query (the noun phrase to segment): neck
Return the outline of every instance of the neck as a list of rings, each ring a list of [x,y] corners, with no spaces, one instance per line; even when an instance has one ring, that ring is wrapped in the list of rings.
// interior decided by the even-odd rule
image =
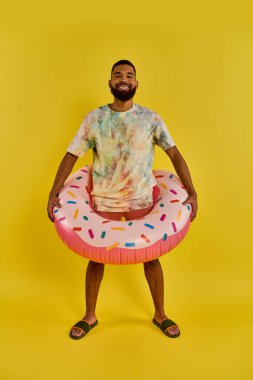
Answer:
[[[133,106],[133,98],[126,101],[122,101],[118,99],[114,98],[114,100],[112,104],[109,104],[110,108],[118,112],[124,112],[130,110]]]

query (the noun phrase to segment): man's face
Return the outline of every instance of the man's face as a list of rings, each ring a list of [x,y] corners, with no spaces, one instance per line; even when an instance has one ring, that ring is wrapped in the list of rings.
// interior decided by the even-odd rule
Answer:
[[[122,65],[117,65],[114,69],[111,76],[111,80],[109,80],[109,86],[114,97],[118,99],[119,100],[126,101],[132,98],[134,95],[138,86],[138,82],[136,81],[134,69],[129,65],[126,64]]]

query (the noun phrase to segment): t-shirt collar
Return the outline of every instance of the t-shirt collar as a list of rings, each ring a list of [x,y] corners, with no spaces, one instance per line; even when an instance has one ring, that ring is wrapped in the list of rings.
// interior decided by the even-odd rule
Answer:
[[[129,112],[131,112],[135,110],[136,106],[136,105],[134,102],[133,105],[129,110],[125,111],[116,111],[111,108],[110,107],[108,102],[107,107],[110,108],[108,109],[112,111],[112,113],[125,114]]]

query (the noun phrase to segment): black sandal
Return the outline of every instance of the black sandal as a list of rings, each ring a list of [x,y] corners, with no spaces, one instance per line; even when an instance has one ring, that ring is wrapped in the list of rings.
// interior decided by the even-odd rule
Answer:
[[[90,325],[87,321],[83,320],[81,320],[77,322],[72,328],[76,327],[77,328],[83,331],[83,333],[81,335],[77,336],[72,335],[70,330],[69,336],[73,339],[80,339],[84,337],[84,336],[88,334],[88,332],[98,324],[98,320],[92,324]]]
[[[161,322],[161,324],[160,324],[154,319],[153,318],[153,323],[160,328],[163,333],[167,336],[172,337],[170,338],[175,338],[179,336],[180,335],[180,331],[176,334],[170,334],[169,331],[164,331],[169,327],[175,326],[179,327],[176,323],[171,320],[166,318],[166,319]]]

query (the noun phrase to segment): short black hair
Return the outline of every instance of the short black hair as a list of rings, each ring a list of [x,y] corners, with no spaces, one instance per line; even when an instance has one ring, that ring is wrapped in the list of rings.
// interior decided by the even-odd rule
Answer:
[[[111,71],[111,76],[112,74],[112,73],[115,67],[119,65],[126,65],[126,64],[131,66],[134,70],[136,76],[136,70],[134,65],[128,60],[120,60],[114,64]]]

